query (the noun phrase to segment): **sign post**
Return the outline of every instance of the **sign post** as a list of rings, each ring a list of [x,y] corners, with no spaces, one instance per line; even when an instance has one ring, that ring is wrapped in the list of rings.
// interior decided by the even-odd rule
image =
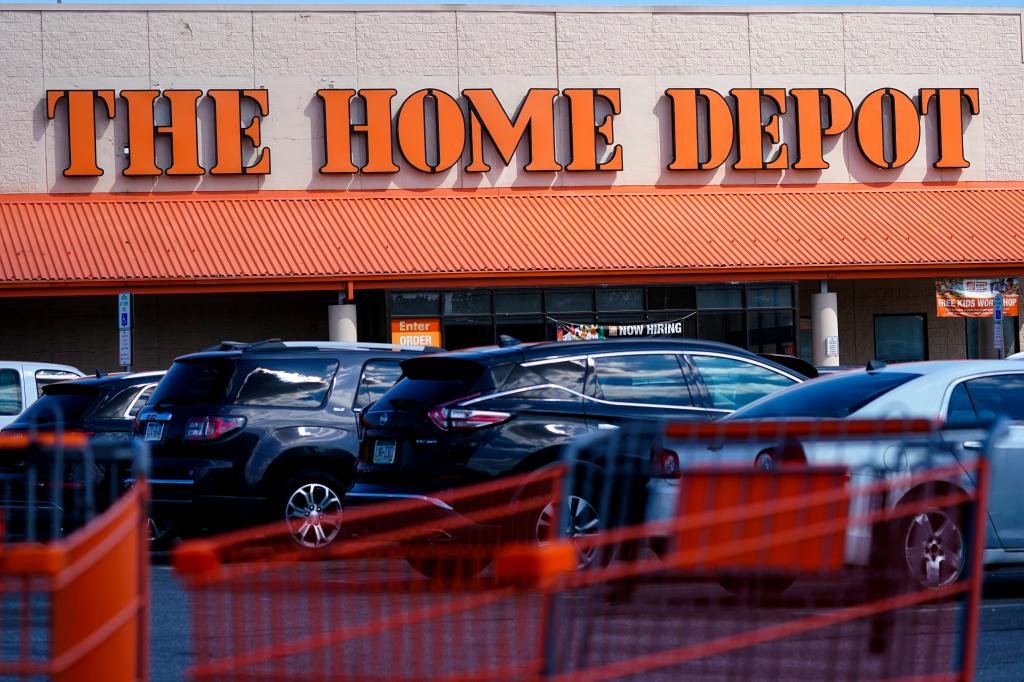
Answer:
[[[128,292],[118,294],[119,364],[124,371],[130,372],[133,361],[132,352],[133,298],[132,294]]]
[[[1004,349],[1002,323],[1004,311],[1002,294],[997,293],[993,298],[993,315],[994,319],[993,340],[994,349],[997,349],[999,359],[1003,359],[1004,355]]]

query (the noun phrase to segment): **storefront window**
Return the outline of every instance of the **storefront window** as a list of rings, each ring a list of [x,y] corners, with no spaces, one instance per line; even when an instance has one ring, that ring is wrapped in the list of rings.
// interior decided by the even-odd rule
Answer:
[[[462,314],[466,315],[491,314],[490,298],[492,294],[488,291],[458,291],[444,294],[443,314]]]
[[[435,316],[439,313],[440,294],[431,292],[404,292],[391,294],[391,315],[396,317],[405,316]]]
[[[495,313],[500,314],[533,313],[539,313],[543,311],[542,295],[540,291],[534,290],[525,290],[521,291],[495,291],[494,296],[494,305]]]
[[[456,350],[464,348],[495,344],[494,326],[490,318],[482,319],[469,319],[447,318],[442,320],[442,337],[445,350]]]
[[[887,362],[898,362],[926,360],[928,355],[926,341],[926,316],[922,314],[906,314],[902,315],[874,315],[875,358]]]
[[[744,314],[741,310],[734,312],[701,312],[698,316],[698,337],[704,339],[723,342],[742,347],[746,347],[746,335],[744,325]]]
[[[496,336],[507,335],[524,342],[544,341],[548,339],[544,318],[538,317],[536,318],[499,318],[495,324],[495,330]]]
[[[598,311],[643,311],[643,290],[638,288],[632,288],[630,289],[597,289],[597,307]]]
[[[778,311],[761,311],[748,313],[749,344],[748,349],[754,352],[763,353],[778,353],[790,355],[795,354],[793,332],[794,322],[792,310],[780,310]]]
[[[743,291],[741,285],[722,285],[716,286],[699,287],[697,291],[697,307],[703,309],[730,309],[743,307]]]
[[[793,290],[791,286],[785,285],[752,285],[747,287],[747,308],[791,308],[793,304]]]
[[[553,313],[594,311],[593,289],[559,289],[557,290],[547,290],[546,295],[546,306],[548,312]]]
[[[691,310],[697,307],[697,288],[693,286],[660,286],[647,288],[648,306],[650,310]]]

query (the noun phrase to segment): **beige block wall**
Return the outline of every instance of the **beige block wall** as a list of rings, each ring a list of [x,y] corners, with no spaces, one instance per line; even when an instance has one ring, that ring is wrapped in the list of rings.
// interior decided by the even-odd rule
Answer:
[[[341,12],[337,7],[104,7],[100,9],[42,7],[0,10],[0,187],[0,193],[47,192],[474,187],[495,185],[720,184],[1024,179],[1024,76],[1020,13],[1009,10],[778,11],[744,8],[716,10],[604,8],[475,7],[469,12],[438,6],[360,8]],[[624,145],[625,170],[618,173],[562,173],[539,177],[522,173],[522,149],[511,169],[498,166],[484,178],[455,168],[434,178],[404,166],[400,173],[384,177],[321,176],[323,116],[314,92],[321,87],[390,87],[400,90],[394,108],[414,90],[430,86],[456,94],[466,87],[493,87],[510,110],[530,87],[621,87],[623,112],[616,121],[616,141]],[[932,168],[937,130],[933,114],[922,121],[922,143],[916,158],[903,169],[884,172],[867,165],[850,137],[825,145],[831,168],[823,172],[737,172],[725,167],[704,174],[668,170],[670,128],[663,93],[667,87],[803,87],[818,86],[843,88],[855,101],[876,87],[895,86],[910,92],[933,86],[980,87],[982,113],[969,122],[965,135],[970,169],[940,172]],[[125,129],[122,106],[117,121],[100,125],[99,157],[106,174],[96,179],[62,178],[66,154],[62,128],[46,120],[44,102],[46,88],[202,87],[269,87],[271,113],[264,123],[264,139],[272,151],[272,173],[269,177],[123,178]],[[203,162],[212,165],[212,106],[200,105]],[[563,102],[558,111],[560,161],[567,162],[566,113]],[[783,141],[793,142],[793,124],[784,121]]]

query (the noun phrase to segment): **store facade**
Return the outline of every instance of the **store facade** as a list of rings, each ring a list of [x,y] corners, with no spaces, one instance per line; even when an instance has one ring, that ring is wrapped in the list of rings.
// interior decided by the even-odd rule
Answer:
[[[29,5],[0,10],[0,317],[0,356],[112,369],[118,364],[117,294],[133,293],[133,367],[163,368],[177,355],[229,338],[408,340],[455,348],[496,342],[502,334],[529,341],[585,334],[694,336],[722,340],[760,352],[795,353],[825,364],[990,356],[1000,333],[1005,353],[1019,348],[1017,317],[1007,316],[999,333],[992,317],[942,316],[939,280],[1007,283],[1024,271],[1024,135],[1018,94],[1024,90],[1021,14],[1005,10],[774,11],[761,9],[452,7],[139,6],[62,8]]]

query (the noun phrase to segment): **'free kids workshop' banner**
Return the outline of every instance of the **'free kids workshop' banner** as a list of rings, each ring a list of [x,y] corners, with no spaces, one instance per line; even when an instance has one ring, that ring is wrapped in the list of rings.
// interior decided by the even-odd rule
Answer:
[[[937,316],[942,317],[993,317],[993,299],[997,293],[1003,296],[1003,315],[1008,317],[1019,316],[1019,286],[1017,278],[997,278],[995,279],[936,279]]]

